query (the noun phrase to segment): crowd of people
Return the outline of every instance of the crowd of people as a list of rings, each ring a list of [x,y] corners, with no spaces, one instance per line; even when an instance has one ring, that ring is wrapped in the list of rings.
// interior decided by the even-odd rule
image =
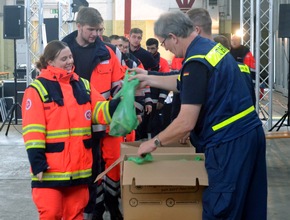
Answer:
[[[265,155],[265,138],[261,123],[254,107],[255,103],[251,76],[255,68],[253,58],[251,67],[245,61],[249,55],[249,49],[242,60],[236,49],[234,35],[232,43],[224,36],[213,37],[211,16],[207,10],[200,8],[191,9],[185,13],[179,12],[163,13],[154,24],[154,37],[146,39],[146,49],[141,46],[143,31],[139,28],[132,28],[128,37],[116,35],[104,36],[104,21],[99,11],[91,7],[84,7],[79,10],[76,20],[77,30],[68,35],[64,39],[49,42],[37,63],[40,74],[25,91],[22,110],[23,124],[23,136],[31,167],[33,200],[38,210],[40,219],[55,219],[102,220],[106,209],[110,214],[111,220],[123,220],[120,201],[120,167],[116,166],[101,180],[94,184],[95,177],[120,158],[120,142],[142,140],[138,153],[140,157],[172,142],[178,140],[183,143],[189,140],[198,152],[205,154],[209,185],[203,196],[203,219],[266,219],[267,205],[267,181]],[[137,78],[141,83],[135,94],[135,108],[139,123],[138,127],[125,137],[116,137],[109,134],[109,126],[113,115],[121,99],[114,97],[122,87],[122,83],[126,70],[138,72],[130,80]],[[171,64],[159,54],[159,45],[172,53],[173,57]]]

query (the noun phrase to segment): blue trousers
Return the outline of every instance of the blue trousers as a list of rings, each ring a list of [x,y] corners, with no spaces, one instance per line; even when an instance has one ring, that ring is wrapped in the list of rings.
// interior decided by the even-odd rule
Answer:
[[[267,220],[267,183],[266,160],[266,144],[264,132],[262,126],[259,126],[242,136],[230,141],[213,147],[209,147],[205,149],[205,163],[208,174],[209,182],[209,186],[205,191],[203,195],[203,220],[215,220],[219,219],[226,220]]]

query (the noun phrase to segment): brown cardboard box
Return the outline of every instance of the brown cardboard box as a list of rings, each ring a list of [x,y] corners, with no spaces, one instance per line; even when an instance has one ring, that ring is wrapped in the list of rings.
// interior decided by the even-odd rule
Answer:
[[[121,149],[123,157],[121,182],[122,188],[122,203],[124,218],[126,220],[186,220],[197,220],[202,219],[202,193],[208,184],[207,175],[204,164],[204,154],[195,154],[192,147],[161,147],[152,153],[154,161],[140,165],[127,160],[129,156],[135,156],[130,147],[126,148],[127,143],[123,143]],[[137,144],[132,142],[128,146]]]
[[[137,157],[137,153],[139,142],[122,143],[121,152],[121,157],[109,168],[98,176],[96,180],[100,179],[106,173],[117,164],[121,163],[121,189],[124,220],[198,220],[202,219],[202,193],[208,184],[208,179],[204,164],[204,154],[196,154],[194,149],[191,145],[186,146],[177,144],[167,147],[161,147],[152,153],[153,158],[153,162],[144,163],[140,165],[128,160],[128,157]]]
[[[154,155],[157,154],[161,153],[162,154],[166,153],[167,154],[180,154],[195,153],[195,148],[189,143],[185,144],[175,143],[174,144],[170,144],[163,147],[160,147],[156,149],[153,153]],[[130,154],[137,154],[138,147],[139,147],[142,142],[138,141],[134,141],[136,142],[125,142],[121,143],[121,157],[125,154],[129,155]]]

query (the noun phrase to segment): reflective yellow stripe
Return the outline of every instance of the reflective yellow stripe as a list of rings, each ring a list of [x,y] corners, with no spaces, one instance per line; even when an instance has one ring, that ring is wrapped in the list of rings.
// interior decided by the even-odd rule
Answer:
[[[214,68],[227,53],[230,51],[221,44],[219,43],[213,47],[206,55],[195,55],[188,58],[187,58],[185,62],[195,58],[206,59]]]
[[[236,121],[242,118],[252,112],[256,110],[255,109],[254,106],[252,106],[247,109],[231,117],[216,125],[212,127],[213,131],[216,131]]]
[[[61,130],[57,130],[47,131],[47,135],[46,138],[49,139],[60,138],[69,137],[69,129],[63,129]]]
[[[205,57],[205,58],[214,68],[227,53],[229,53],[229,50],[219,43],[213,47]]]
[[[80,78],[84,84],[88,95],[90,95],[90,85],[89,81],[83,78]]]
[[[112,119],[110,114],[109,111],[109,102],[105,102],[104,109],[103,108],[104,116],[104,117],[108,125],[110,123]]]
[[[243,64],[238,64],[239,67],[241,72],[247,73],[250,74],[250,69],[247,65]]]
[[[26,150],[30,149],[34,149],[36,148],[41,149],[45,149],[45,141],[43,140],[30,140],[25,142],[25,146]]]
[[[34,132],[44,133],[44,134],[46,133],[45,128],[45,126],[40,124],[32,124],[28,125],[24,127],[23,128],[23,135],[26,135],[27,133]]]
[[[185,62],[189,61],[191,59],[197,58],[201,58],[201,59],[205,58],[205,55],[196,55],[192,56],[188,58],[187,58]]]
[[[91,135],[91,127],[86,127],[88,128],[75,128],[71,129],[71,136],[78,136]]]
[[[110,123],[112,119],[111,120],[111,116],[109,112],[109,103],[108,101],[104,101],[102,102],[98,102],[95,107],[94,110],[93,119],[93,123],[97,123],[98,124],[100,120],[99,119],[98,117],[101,110],[102,110],[102,111],[106,124],[109,124]]]
[[[92,170],[90,169],[86,169],[88,170],[83,170],[72,172],[66,172],[62,173],[58,172],[53,172],[49,173],[45,172],[44,171],[43,176],[42,180],[45,181],[64,181],[74,179],[72,180],[78,179],[87,178],[91,176]],[[38,179],[35,175],[31,174],[31,176],[32,180],[37,181],[38,181]]]
[[[40,81],[36,79],[37,80],[34,80],[31,84],[32,87],[36,88],[39,93],[39,95],[40,95],[43,102],[46,102],[48,99],[48,93],[47,91]]]
[[[47,135],[46,138],[48,139],[63,138],[71,136],[78,136],[91,135],[91,127],[85,127],[83,128],[72,128],[71,130],[67,129],[63,129],[57,130],[47,131]]]

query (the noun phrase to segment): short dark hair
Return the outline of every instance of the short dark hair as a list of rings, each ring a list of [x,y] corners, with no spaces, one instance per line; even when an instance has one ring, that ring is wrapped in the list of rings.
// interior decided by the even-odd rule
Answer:
[[[156,45],[157,49],[159,45],[159,41],[157,39],[153,38],[149,38],[148,40],[147,38],[146,45],[147,46]]]
[[[129,35],[130,33],[130,35],[134,33],[136,34],[140,34],[143,35],[143,31],[139,28],[132,28],[130,31]]]
[[[111,35],[110,37],[109,35],[110,41],[112,40],[116,40],[120,39],[120,36],[118,35]]]

